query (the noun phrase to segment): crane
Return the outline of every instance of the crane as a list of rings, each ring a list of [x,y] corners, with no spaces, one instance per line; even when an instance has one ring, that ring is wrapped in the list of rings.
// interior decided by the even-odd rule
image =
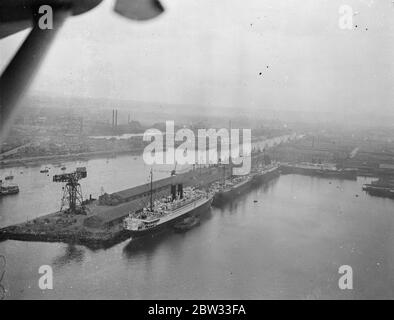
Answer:
[[[66,212],[78,214],[80,213],[84,213],[83,203],[83,199],[81,187],[79,181],[80,180],[87,177],[86,167],[78,167],[75,172],[55,175],[53,177],[53,182],[66,183],[66,184],[63,188],[63,195],[61,203],[61,207],[60,211],[63,211],[64,207],[68,205],[68,209]]]

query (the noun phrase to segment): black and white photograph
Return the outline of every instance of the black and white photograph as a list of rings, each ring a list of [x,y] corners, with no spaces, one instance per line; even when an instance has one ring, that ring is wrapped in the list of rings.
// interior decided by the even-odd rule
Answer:
[[[394,0],[0,0],[0,300],[107,300],[152,301],[147,304],[130,304],[142,317],[157,316],[168,319],[225,315],[241,319],[250,315],[249,300],[394,300]]]

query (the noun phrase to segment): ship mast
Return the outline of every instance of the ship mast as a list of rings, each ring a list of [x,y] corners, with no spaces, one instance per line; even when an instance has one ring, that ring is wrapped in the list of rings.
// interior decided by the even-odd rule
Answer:
[[[151,167],[150,174],[150,211],[153,212],[153,174],[152,169]]]
[[[232,129],[231,122],[231,118],[229,121],[229,163],[230,177],[230,181],[232,177],[232,159],[231,148],[232,144],[231,135],[231,127]],[[226,180],[226,175],[225,178]]]

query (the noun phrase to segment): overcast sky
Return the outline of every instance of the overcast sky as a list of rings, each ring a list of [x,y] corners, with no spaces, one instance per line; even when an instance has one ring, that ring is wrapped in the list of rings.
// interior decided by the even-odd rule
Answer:
[[[167,12],[155,20],[139,23],[128,20],[112,12],[113,1],[106,1],[88,13],[69,19],[59,34],[31,88],[29,93],[48,93],[58,95],[71,95],[89,97],[105,97],[157,102],[238,108],[297,109],[343,112],[343,110],[361,112],[365,111],[394,112],[394,2],[389,0],[177,0],[161,0]],[[23,32],[0,41],[0,66],[2,69],[27,33]],[[339,7],[344,4],[351,5],[355,13],[353,30],[342,30],[339,26]]]

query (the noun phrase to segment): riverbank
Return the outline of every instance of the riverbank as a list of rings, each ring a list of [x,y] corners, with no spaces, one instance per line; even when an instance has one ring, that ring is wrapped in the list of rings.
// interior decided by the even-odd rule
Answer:
[[[140,209],[147,203],[149,196],[144,190],[147,185],[143,185],[113,193],[109,196],[119,199],[117,205],[104,204],[97,200],[92,201],[85,206],[84,214],[70,214],[58,211],[19,224],[13,225],[0,229],[0,241],[11,240],[37,241],[54,242],[62,242],[82,244],[90,247],[97,248],[107,247],[117,243],[125,239],[125,234],[123,231],[122,222],[124,218],[130,211]],[[164,192],[168,191],[171,183],[182,183],[186,186],[193,185],[198,185],[201,187],[207,187],[212,183],[223,177],[223,171],[221,167],[207,167],[196,170],[192,170],[175,176],[154,181],[152,186],[154,191],[154,198],[162,196]]]
[[[106,248],[126,239],[127,235],[123,230],[123,220],[129,212],[142,208],[149,200],[149,195],[144,190],[150,186],[143,185],[117,192],[108,196],[119,199],[116,205],[104,204],[100,200],[94,200],[87,204],[83,214],[72,214],[59,211],[22,223],[0,229],[0,241],[11,240],[59,242],[82,244],[90,248]],[[204,189],[208,190],[213,183],[223,179],[223,167],[207,167],[197,170],[193,170],[174,176],[155,181],[152,186],[154,199],[167,195],[170,185],[181,183],[186,186],[198,186]],[[247,189],[266,182],[279,175],[279,169],[278,167],[265,171],[255,172]]]
[[[127,151],[100,151],[79,153],[75,154],[55,155],[48,156],[30,157],[16,159],[0,160],[0,169],[6,168],[19,167],[30,167],[39,166],[50,163],[51,164],[59,164],[65,161],[76,161],[89,160],[97,158],[110,157],[114,157],[117,155],[139,155],[143,152],[143,148]]]

